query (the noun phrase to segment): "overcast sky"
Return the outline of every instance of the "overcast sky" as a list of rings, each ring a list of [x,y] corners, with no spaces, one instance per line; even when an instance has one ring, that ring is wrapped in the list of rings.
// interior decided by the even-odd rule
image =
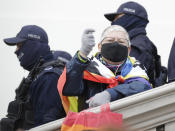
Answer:
[[[97,31],[95,33],[96,43],[98,43],[101,33],[105,29],[111,23],[105,19],[103,15],[104,13],[108,13],[116,11],[118,6],[127,0],[59,0],[0,0],[0,67],[0,118],[5,116],[7,108],[9,101],[13,100],[15,95],[14,91],[19,84],[23,76],[27,75],[27,71],[24,71],[19,65],[16,55],[14,55],[15,47],[10,47],[5,45],[2,40],[3,38],[12,37],[18,33],[22,26],[30,24],[35,24],[40,26],[44,28],[48,34],[50,43],[51,49],[56,50],[65,50],[69,52],[74,55],[76,51],[80,48],[81,42],[81,35],[84,29],[89,28],[93,28]],[[168,57],[175,34],[175,20],[174,16],[175,8],[174,9],[175,1],[173,0],[134,0],[140,3],[146,8],[150,22],[147,27],[147,32],[149,37],[158,48],[158,52],[161,56],[163,65],[167,66]],[[94,52],[96,51],[94,48]]]

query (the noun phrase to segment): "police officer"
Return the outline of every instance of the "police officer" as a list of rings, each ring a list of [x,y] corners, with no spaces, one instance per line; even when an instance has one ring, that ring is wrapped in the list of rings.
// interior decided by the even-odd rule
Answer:
[[[121,5],[120,6],[116,12],[112,13],[108,13],[104,15],[110,22],[111,20],[111,25],[119,25],[125,28],[129,34],[129,35],[131,42],[131,51],[130,56],[133,56],[138,60],[146,67],[148,76],[149,76],[150,80],[150,82],[154,85],[159,86],[162,84],[158,83],[155,83],[156,76],[157,78],[160,76],[161,68],[160,57],[157,53],[157,49],[156,47],[150,40],[147,36],[146,30],[145,29],[147,25],[149,22],[147,13],[144,7],[138,3],[134,2],[130,1],[132,2],[128,2],[124,3]]]
[[[4,39],[5,43],[10,46],[16,46],[16,50],[15,53],[19,60],[20,64],[24,69],[30,71],[29,75],[22,84],[19,89],[16,90],[16,97],[14,101],[9,104],[7,118],[1,119],[1,131],[8,131],[20,129],[29,129],[36,126],[64,117],[65,113],[57,90],[57,82],[62,70],[60,70],[60,67],[63,68],[65,63],[63,60],[64,59],[68,61],[72,58],[66,51],[61,55],[62,60],[58,61],[63,63],[54,63],[55,59],[57,59],[58,55],[52,53],[48,44],[48,37],[45,31],[41,27],[34,25],[28,25],[23,27],[16,37]],[[28,91],[27,86],[25,87],[30,82]],[[25,83],[27,79],[29,82]],[[28,92],[25,94],[25,90]]]
[[[175,59],[174,61],[175,57],[175,39],[174,39],[171,49],[169,56],[168,63],[168,82],[172,82],[175,81]]]

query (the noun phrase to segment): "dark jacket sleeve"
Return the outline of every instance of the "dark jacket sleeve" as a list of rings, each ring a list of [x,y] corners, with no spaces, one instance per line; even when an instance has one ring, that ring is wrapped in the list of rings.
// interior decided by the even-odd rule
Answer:
[[[31,97],[31,101],[34,112],[35,126],[38,126],[45,123],[59,119],[65,116],[65,114],[57,88],[57,82],[59,77],[57,74],[51,73],[45,73],[45,74],[39,77],[31,86],[30,91]]]
[[[65,85],[63,89],[63,95],[68,96],[80,96],[83,92],[85,88],[84,86],[83,79],[83,72],[89,64],[91,62],[87,61],[86,63],[81,62],[78,57],[78,53],[76,53],[74,57],[72,59],[66,66],[67,71],[66,74],[66,81]]]
[[[168,82],[170,82],[175,81],[175,37],[173,43],[173,44],[171,48],[170,55],[169,53],[168,66]]]
[[[113,88],[108,89],[105,91],[108,91],[110,93],[111,97],[111,101],[112,101],[126,97],[132,95],[145,91],[151,89],[149,85],[141,81],[139,81],[135,80],[137,81],[132,81],[128,83],[124,84],[121,84]]]

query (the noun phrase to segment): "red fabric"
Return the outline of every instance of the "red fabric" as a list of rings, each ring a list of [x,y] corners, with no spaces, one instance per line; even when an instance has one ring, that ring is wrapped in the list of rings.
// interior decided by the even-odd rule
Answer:
[[[64,69],[64,70],[59,79],[58,82],[57,88],[62,101],[63,106],[66,113],[68,113],[70,104],[68,99],[67,96],[63,96],[62,92],[64,87],[64,85],[66,81],[66,65]]]
[[[63,123],[61,130],[62,131],[68,131],[66,130],[73,131],[81,131],[78,129],[97,129],[106,126],[112,126],[121,127],[122,125],[122,114],[115,113],[110,111],[109,107],[106,106],[110,106],[108,104],[104,104],[106,105],[102,105],[100,113],[96,113],[83,111],[78,113],[70,112],[68,114],[66,118]],[[104,108],[103,106],[104,106],[106,107]]]
[[[87,71],[86,69],[84,72],[84,77],[83,75],[84,79],[91,81],[97,82],[100,83],[104,83],[109,84],[108,88],[110,88],[114,87],[118,85],[118,82],[124,83],[124,78],[123,80],[120,76],[116,79],[115,77],[111,78],[106,78],[97,74],[92,73]]]

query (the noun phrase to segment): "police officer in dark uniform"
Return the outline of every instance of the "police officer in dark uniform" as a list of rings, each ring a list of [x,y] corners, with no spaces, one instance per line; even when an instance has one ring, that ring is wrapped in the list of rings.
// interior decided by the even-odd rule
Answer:
[[[1,121],[1,131],[12,131],[22,129],[29,129],[42,124],[59,119],[65,116],[65,114],[60,98],[59,94],[57,90],[57,82],[59,77],[66,62],[70,60],[71,56],[66,52],[62,53],[58,60],[58,54],[52,53],[48,44],[48,37],[45,31],[41,27],[34,25],[28,25],[23,27],[16,37],[4,39],[5,43],[10,46],[17,46],[15,53],[19,60],[20,64],[24,69],[29,71],[28,77],[23,80],[20,85],[16,90],[16,95],[15,100],[9,103],[8,110],[7,118],[3,118]]]
[[[168,64],[168,82],[172,82],[175,81],[175,37],[171,48],[171,50],[169,55]]]
[[[133,1],[129,2],[124,3],[121,5],[120,6],[116,12],[112,13],[108,13],[104,15],[110,22],[111,20],[111,25],[119,25],[125,28],[129,34],[131,42],[131,51],[130,56],[133,56],[138,60],[146,67],[148,76],[149,76],[150,80],[151,83],[155,86],[159,86],[164,83],[157,83],[156,82],[156,79],[159,78],[159,81],[157,81],[158,82],[160,81],[161,74],[161,70],[162,68],[166,70],[166,68],[162,67],[161,68],[160,57],[157,53],[157,49],[155,45],[150,40],[147,36],[146,30],[145,29],[147,25],[149,22],[147,13],[144,7],[141,5],[135,2],[131,2]]]

